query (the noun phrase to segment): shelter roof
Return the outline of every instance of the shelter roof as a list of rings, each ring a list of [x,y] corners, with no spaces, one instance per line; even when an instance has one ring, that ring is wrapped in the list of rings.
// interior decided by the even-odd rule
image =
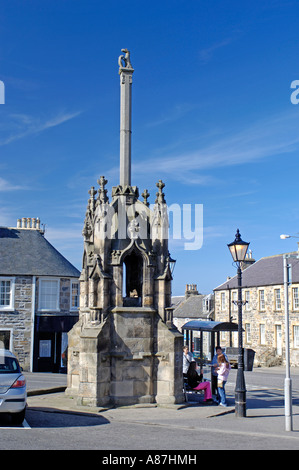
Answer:
[[[182,329],[201,331],[208,331],[212,332],[223,331],[238,331],[238,324],[231,322],[224,322],[208,321],[192,320],[183,325]]]

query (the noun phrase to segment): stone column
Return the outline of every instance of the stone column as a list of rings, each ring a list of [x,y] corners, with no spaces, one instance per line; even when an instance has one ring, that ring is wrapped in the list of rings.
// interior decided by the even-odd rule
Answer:
[[[130,52],[126,49],[122,49],[122,52],[125,52],[125,56],[119,56],[120,91],[120,186],[131,186],[131,136],[132,132],[131,128],[131,124],[132,80],[132,75],[134,71],[130,62]]]

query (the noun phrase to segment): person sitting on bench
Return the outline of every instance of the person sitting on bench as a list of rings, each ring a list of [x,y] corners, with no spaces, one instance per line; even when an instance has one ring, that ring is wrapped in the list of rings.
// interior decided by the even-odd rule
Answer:
[[[212,398],[210,383],[208,381],[204,382],[202,382],[203,376],[203,374],[198,375],[196,368],[197,366],[195,361],[191,362],[187,373],[188,385],[194,390],[204,390],[204,402],[211,401],[213,401]]]

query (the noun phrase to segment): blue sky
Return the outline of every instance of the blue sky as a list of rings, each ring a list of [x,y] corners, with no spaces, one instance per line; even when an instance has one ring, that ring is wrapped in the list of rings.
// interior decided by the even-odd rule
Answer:
[[[156,0],[149,2],[135,0],[106,2],[87,0],[2,0],[0,20],[0,79],[5,85],[5,104],[0,106],[0,226],[16,226],[17,217],[39,217],[46,226],[46,238],[77,267],[81,268],[83,240],[81,235],[90,185],[96,186],[99,175],[106,175],[109,190],[119,183],[119,91],[118,58],[122,48],[129,48],[134,69],[133,86],[132,184],[151,193],[150,202],[154,202],[157,180],[164,179],[167,204],[203,204],[203,246],[199,251],[185,251],[182,242],[174,240],[170,243],[170,253],[177,261],[174,274],[173,295],[184,293],[185,283],[197,283],[200,292],[207,293],[236,273],[227,246],[239,228],[243,239],[249,242],[255,259],[296,249],[296,239],[280,240],[280,233],[299,233],[298,184],[299,125],[299,106],[291,103],[291,82],[299,79],[298,2],[294,1]]]

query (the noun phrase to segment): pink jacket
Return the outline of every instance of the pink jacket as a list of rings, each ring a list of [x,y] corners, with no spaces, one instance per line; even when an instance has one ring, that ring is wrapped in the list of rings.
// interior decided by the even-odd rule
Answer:
[[[222,363],[220,367],[217,371],[218,375],[218,379],[225,381],[227,381],[228,376],[232,365],[228,364],[228,368],[226,363]]]

